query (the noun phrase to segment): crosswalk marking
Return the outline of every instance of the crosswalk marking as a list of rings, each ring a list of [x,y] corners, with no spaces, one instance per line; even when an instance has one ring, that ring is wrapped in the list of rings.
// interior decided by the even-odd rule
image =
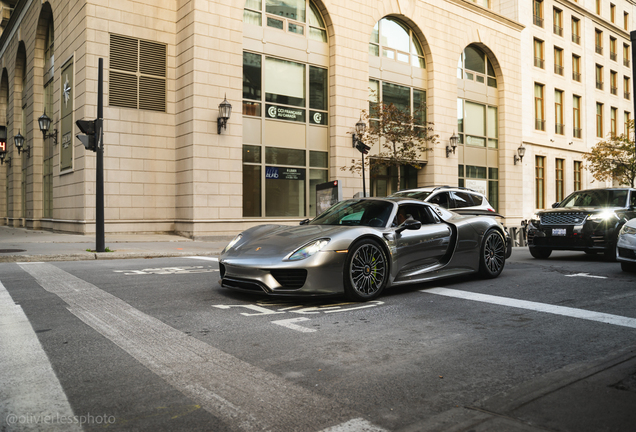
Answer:
[[[23,429],[62,431],[82,431],[81,427],[75,423],[63,424],[52,421],[46,424],[41,419],[68,419],[74,416],[71,406],[33,329],[21,307],[16,305],[4,286],[0,281],[0,425],[6,421],[10,430],[25,430]]]
[[[58,296],[68,304],[68,310],[85,323],[110,340],[182,393],[225,422],[228,427],[238,431],[287,431],[291,430],[314,431],[336,424],[345,424],[353,419],[359,419],[361,415],[330,399],[307,390],[272,373],[265,371],[185,334],[152,317],[141,312],[120,299],[48,263],[21,265],[23,270],[33,276],[44,289]],[[311,416],[298,416],[298,412],[312,412]]]
[[[521,300],[477,293],[465,291],[443,288],[422,289],[421,292],[493,304],[530,310],[564,316],[600,322],[620,326],[632,328],[636,328],[636,319],[627,317],[586,310]]]

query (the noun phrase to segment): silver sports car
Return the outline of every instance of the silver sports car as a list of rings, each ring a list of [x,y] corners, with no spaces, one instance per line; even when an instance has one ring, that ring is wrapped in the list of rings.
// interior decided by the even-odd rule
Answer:
[[[300,226],[263,225],[247,229],[232,240],[222,252],[219,262],[222,286],[237,290],[283,296],[320,295],[344,294],[353,301],[366,301],[378,297],[384,288],[477,272],[487,278],[497,277],[502,271],[511,251],[505,228],[491,215],[466,216],[451,212],[435,205],[408,198],[366,198],[341,201],[311,221],[303,221]]]

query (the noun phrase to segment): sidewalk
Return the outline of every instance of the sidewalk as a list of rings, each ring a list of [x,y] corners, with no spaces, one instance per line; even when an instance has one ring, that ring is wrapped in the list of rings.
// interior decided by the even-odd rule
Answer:
[[[66,261],[77,260],[144,258],[180,256],[218,256],[231,239],[232,235],[223,240],[207,241],[196,241],[173,234],[105,234],[105,246],[110,252],[95,253],[96,244],[94,235],[88,235],[57,233],[46,231],[0,226],[0,262]]]

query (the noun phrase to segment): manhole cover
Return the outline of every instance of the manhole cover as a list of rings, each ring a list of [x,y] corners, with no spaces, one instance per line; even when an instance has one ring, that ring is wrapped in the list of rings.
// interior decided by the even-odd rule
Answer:
[[[22,252],[26,252],[26,250],[16,249],[0,249],[0,253],[11,253]]]

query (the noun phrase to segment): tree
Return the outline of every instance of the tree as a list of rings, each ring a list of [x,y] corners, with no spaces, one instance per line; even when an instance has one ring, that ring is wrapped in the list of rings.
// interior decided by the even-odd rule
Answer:
[[[410,165],[417,169],[422,167],[422,155],[431,150],[431,145],[436,143],[438,136],[433,134],[433,124],[425,121],[425,114],[424,107],[415,110],[413,114],[407,109],[402,109],[391,103],[376,102],[372,104],[370,114],[365,109],[362,113],[361,119],[368,125],[362,137],[357,137],[370,146],[376,143],[380,142],[380,152],[367,158],[363,166],[361,160],[351,159],[351,165],[340,167],[343,171],[348,170],[353,173],[359,173],[370,164],[370,158],[374,161],[371,170],[376,171],[380,166],[393,166],[398,167],[398,188],[401,180],[400,165]]]
[[[621,184],[628,184],[634,187],[636,180],[636,149],[634,141],[630,139],[629,133],[616,136],[611,136],[606,140],[598,142],[589,152],[584,154],[588,169],[592,174],[594,178],[600,181],[607,181],[616,180]],[[633,128],[634,124],[633,120],[628,123],[628,131]]]

